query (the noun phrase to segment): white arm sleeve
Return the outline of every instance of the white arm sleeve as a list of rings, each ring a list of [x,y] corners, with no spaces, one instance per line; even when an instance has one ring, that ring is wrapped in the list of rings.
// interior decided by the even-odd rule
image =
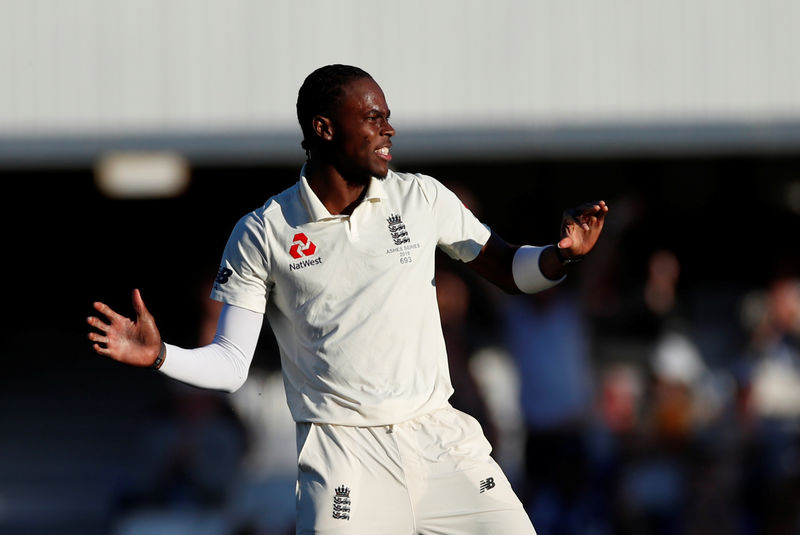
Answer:
[[[263,321],[263,314],[225,303],[221,311],[215,336],[211,344],[193,349],[185,349],[166,343],[166,357],[159,371],[172,378],[197,387],[234,392],[244,384],[254,355]]]
[[[530,294],[545,290],[558,284],[565,279],[565,277],[555,280],[548,279],[541,271],[539,260],[542,251],[548,247],[541,247],[527,246],[527,245],[519,248],[515,253],[512,263],[512,275],[515,283],[522,292]]]

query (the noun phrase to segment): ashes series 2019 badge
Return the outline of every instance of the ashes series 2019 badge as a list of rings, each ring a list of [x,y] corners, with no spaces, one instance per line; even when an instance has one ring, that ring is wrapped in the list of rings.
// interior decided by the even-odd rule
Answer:
[[[420,243],[410,243],[410,239],[408,231],[399,214],[392,214],[386,219],[390,236],[394,243],[394,247],[387,249],[386,254],[397,254],[401,264],[409,264],[413,261],[412,250],[420,248]]]

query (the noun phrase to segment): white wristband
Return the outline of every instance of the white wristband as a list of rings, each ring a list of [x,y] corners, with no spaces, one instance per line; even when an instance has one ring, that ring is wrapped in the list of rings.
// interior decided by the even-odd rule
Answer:
[[[563,281],[565,277],[557,280],[552,280],[545,277],[540,268],[539,263],[540,256],[545,247],[526,246],[521,247],[515,252],[512,263],[512,274],[514,282],[521,291],[529,294],[538,292],[552,287]]]

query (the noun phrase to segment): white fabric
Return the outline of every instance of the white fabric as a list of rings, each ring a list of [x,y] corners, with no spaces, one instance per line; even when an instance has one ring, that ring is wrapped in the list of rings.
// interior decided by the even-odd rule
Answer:
[[[303,535],[324,533],[332,535],[363,534],[404,535],[415,533],[456,533],[466,535],[493,535],[497,534],[536,535],[533,526],[502,470],[490,455],[491,448],[476,419],[449,406],[393,426],[359,427],[304,423],[298,425],[297,533]]]
[[[263,320],[263,314],[227,304],[222,307],[215,336],[211,344],[198,348],[186,349],[166,343],[166,357],[159,371],[170,377],[195,386],[232,392],[241,387],[247,377],[248,371],[253,358]]]
[[[541,254],[546,247],[539,247],[526,245],[521,247],[515,252],[512,263],[512,273],[514,281],[517,286],[522,292],[530,294],[539,292],[557,285],[566,278],[564,276],[556,280],[552,280],[545,277],[541,270],[539,262]]]
[[[211,294],[212,298],[258,312],[266,312],[280,349],[288,403],[295,421],[367,426],[398,423],[446,405],[452,392],[434,285],[434,258],[437,245],[453,258],[473,261],[491,234],[450,190],[431,177],[390,172],[384,180],[371,180],[364,201],[348,216],[331,215],[310,188],[305,178],[238,221],[224,252],[219,275]]]

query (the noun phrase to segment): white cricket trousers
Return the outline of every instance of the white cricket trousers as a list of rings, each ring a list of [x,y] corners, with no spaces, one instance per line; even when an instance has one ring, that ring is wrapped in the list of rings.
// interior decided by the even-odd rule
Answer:
[[[535,535],[535,531],[522,505],[499,466],[490,456],[491,448],[478,422],[469,415],[448,407],[400,424],[376,427],[359,427],[298,423],[297,535]]]

